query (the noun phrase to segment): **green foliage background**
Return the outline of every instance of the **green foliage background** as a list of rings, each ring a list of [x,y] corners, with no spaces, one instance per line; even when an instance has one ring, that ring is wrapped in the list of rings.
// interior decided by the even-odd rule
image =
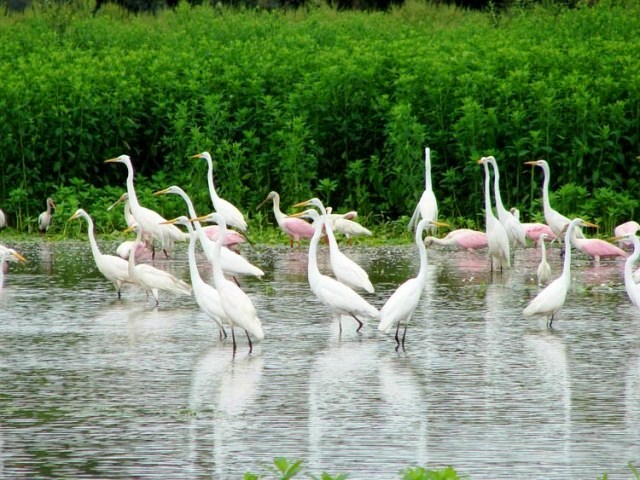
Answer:
[[[215,159],[218,193],[242,207],[257,225],[272,220],[269,211],[254,211],[270,190],[280,191],[283,207],[317,194],[337,209],[357,209],[366,225],[410,216],[424,186],[424,146],[432,147],[432,178],[442,217],[482,228],[482,170],[475,162],[482,155],[495,154],[501,168],[504,203],[521,208],[521,219],[541,218],[540,196],[541,172],[522,165],[526,161],[545,157],[551,164],[555,206],[566,214],[581,214],[610,230],[615,223],[631,219],[638,206],[637,194],[640,175],[640,4],[605,0],[589,7],[517,6],[504,13],[463,11],[451,7],[412,2],[388,13],[339,12],[323,7],[291,12],[180,6],[154,15],[129,15],[110,5],[93,18],[90,4],[52,6],[0,18],[0,205],[10,216],[14,228],[31,231],[48,195],[55,199],[61,215],[70,215],[80,205],[96,217],[98,230],[109,231],[122,225],[121,212],[105,212],[124,190],[125,170],[121,165],[104,165],[103,160],[125,153],[132,156],[142,203],[172,217],[182,212],[181,200],[151,197],[152,192],[176,183],[191,195],[199,212],[210,211],[205,162],[189,156],[207,149]]]

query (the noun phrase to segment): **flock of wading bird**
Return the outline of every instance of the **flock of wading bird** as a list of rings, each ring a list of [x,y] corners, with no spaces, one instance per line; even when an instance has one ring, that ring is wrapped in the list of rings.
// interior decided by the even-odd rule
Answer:
[[[485,232],[466,229],[453,230],[443,238],[428,237],[422,240],[425,229],[449,225],[437,221],[438,207],[431,180],[430,149],[425,148],[425,189],[409,223],[409,229],[415,229],[415,241],[420,257],[419,273],[399,286],[379,310],[366,301],[356,290],[372,293],[374,288],[365,270],[339,250],[335,231],[347,236],[371,235],[370,231],[353,221],[357,213],[335,214],[317,198],[292,205],[297,208],[314,207],[288,216],[280,211],[278,193],[272,191],[258,208],[271,199],[275,218],[280,229],[289,236],[291,246],[305,238],[309,240],[308,279],[311,291],[331,312],[342,332],[341,316],[350,316],[358,323],[357,332],[363,327],[363,319],[379,321],[379,331],[388,332],[395,325],[396,349],[405,347],[407,325],[420,300],[427,278],[427,257],[425,245],[437,244],[472,250],[486,247],[492,269],[510,269],[511,249],[518,245],[525,246],[528,239],[540,245],[541,258],[537,273],[539,286],[546,285],[522,312],[524,316],[546,316],[548,328],[552,328],[554,316],[563,305],[570,285],[571,247],[575,247],[599,262],[601,258],[620,256],[627,257],[624,272],[625,287],[633,304],[640,307],[640,269],[633,273],[633,265],[640,255],[640,243],[636,234],[640,225],[632,220],[615,228],[613,241],[618,241],[621,248],[605,240],[585,238],[580,227],[597,227],[579,218],[569,219],[552,208],[549,199],[550,169],[545,160],[532,161],[525,164],[541,167],[544,174],[542,192],[545,223],[520,223],[517,209],[507,210],[502,203],[499,186],[499,170],[495,157],[483,157],[477,162],[484,167]],[[198,217],[188,195],[177,185],[158,191],[153,195],[176,194],[183,198],[189,215],[168,220],[139,203],[134,186],[134,172],[130,157],[124,154],[105,163],[121,163],[127,167],[126,192],[110,209],[123,202],[128,230],[137,232],[137,241],[122,242],[115,255],[101,254],[96,241],[92,217],[80,208],[68,220],[84,218],[88,224],[89,243],[97,268],[114,286],[120,299],[122,284],[129,283],[140,286],[158,303],[160,290],[195,296],[198,306],[218,325],[220,338],[227,338],[225,327],[230,327],[234,354],[237,348],[234,327],[242,328],[246,333],[250,354],[252,350],[252,339],[263,340],[264,334],[260,319],[251,299],[240,287],[237,277],[244,275],[262,276],[264,272],[237,253],[237,246],[245,242],[246,220],[238,208],[218,195],[213,180],[213,164],[209,152],[192,156],[208,162],[208,183],[214,213]],[[154,256],[156,242],[166,255],[176,241],[189,241],[188,256],[191,285],[143,261]],[[565,248],[562,274],[551,282],[551,271],[546,258],[546,240],[564,242]],[[317,262],[317,249],[323,234],[328,241],[331,267],[335,278],[320,273]],[[212,267],[213,286],[202,279],[196,263],[196,245],[198,241]],[[0,246],[0,289],[8,261],[25,261],[24,257],[13,249]],[[46,232],[55,204],[47,198],[47,209],[39,218],[40,230]],[[497,216],[493,213],[489,164],[493,171],[495,204]],[[629,256],[624,249],[633,246],[633,254]],[[399,334],[401,325],[404,329],[401,340]],[[203,227],[200,222],[216,224]],[[176,225],[186,227],[186,233]]]

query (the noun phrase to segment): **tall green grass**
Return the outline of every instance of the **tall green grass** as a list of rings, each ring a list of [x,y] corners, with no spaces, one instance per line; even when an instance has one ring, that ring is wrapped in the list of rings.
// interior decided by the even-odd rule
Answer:
[[[98,228],[109,228],[119,221],[103,211],[124,189],[125,169],[103,164],[104,159],[124,153],[132,155],[144,201],[170,214],[180,213],[181,203],[152,199],[150,192],[177,183],[192,196],[199,211],[210,210],[204,164],[188,157],[208,149],[216,161],[216,182],[220,193],[254,216],[254,208],[272,189],[280,192],[284,206],[314,195],[329,196],[334,208],[356,208],[369,224],[410,214],[424,186],[423,147],[431,146],[434,186],[443,216],[481,223],[482,170],[475,163],[480,155],[495,154],[502,169],[504,203],[521,208],[524,217],[539,217],[540,176],[522,162],[543,157],[551,163],[553,191],[569,188],[583,196],[571,211],[609,226],[632,217],[637,209],[640,141],[640,6],[635,2],[604,1],[588,8],[516,8],[500,16],[414,2],[388,13],[336,12],[323,6],[293,13],[181,6],[155,15],[128,15],[111,5],[93,18],[89,4],[52,7],[0,18],[0,206],[12,216],[14,226],[27,231],[50,195],[70,214],[80,205],[98,217]],[[562,194],[555,194],[556,207],[564,209]]]

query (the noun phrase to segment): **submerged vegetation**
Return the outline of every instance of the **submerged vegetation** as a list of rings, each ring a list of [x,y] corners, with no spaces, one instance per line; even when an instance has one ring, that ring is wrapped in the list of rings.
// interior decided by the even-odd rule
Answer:
[[[482,226],[482,172],[475,162],[481,155],[495,155],[501,167],[504,203],[520,208],[523,219],[541,219],[540,175],[522,163],[544,157],[550,162],[554,207],[568,215],[576,214],[600,224],[604,235],[617,223],[631,219],[638,208],[640,137],[640,7],[636,2],[606,1],[570,9],[555,4],[545,7],[520,2],[506,12],[475,12],[414,1],[388,12],[339,12],[320,5],[294,11],[269,11],[179,4],[177,9],[133,16],[110,4],[93,17],[90,3],[55,4],[0,18],[0,110],[4,119],[0,124],[0,208],[8,213],[11,227],[20,232],[35,231],[35,221],[49,195],[55,199],[58,218],[67,218],[80,206],[95,218],[98,231],[105,233],[124,227],[121,210],[105,211],[124,191],[125,171],[102,163],[105,159],[125,153],[133,158],[140,201],[170,218],[182,213],[181,199],[155,198],[151,193],[174,184],[186,189],[200,213],[211,210],[204,165],[189,156],[208,149],[216,161],[216,187],[250,216],[251,228],[260,231],[274,223],[269,209],[255,209],[271,189],[281,193],[283,208],[317,194],[337,210],[357,209],[365,226],[406,224],[424,186],[424,146],[432,148],[432,178],[442,217],[457,226]],[[53,222],[52,234],[66,234],[66,222]]]

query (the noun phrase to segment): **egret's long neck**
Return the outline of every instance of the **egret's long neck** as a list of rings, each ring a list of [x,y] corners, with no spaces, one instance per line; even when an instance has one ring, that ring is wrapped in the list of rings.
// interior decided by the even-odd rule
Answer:
[[[140,207],[139,201],[138,201],[136,193],[134,186],[134,173],[132,165],[126,164],[128,170],[128,174],[126,182],[127,188],[127,192],[128,198],[132,211]]]
[[[136,223],[132,213],[131,211],[131,207],[128,198],[124,203],[124,215],[127,226],[130,226]]]
[[[6,263],[6,257],[7,253],[3,252],[1,253],[0,254],[0,290],[3,286],[4,276],[4,270]]]
[[[333,250],[339,250],[338,244],[330,223],[331,222],[328,222],[326,214],[324,216],[325,220],[324,224],[326,233],[329,243],[330,249]]]
[[[206,252],[207,248],[211,241],[206,235],[199,221],[193,221],[194,228],[198,238]],[[195,209],[192,202],[189,196],[183,191],[178,193],[183,199],[187,205],[188,211],[191,218],[196,218],[197,216]],[[188,229],[191,233],[193,230],[189,224]]]
[[[636,286],[635,282],[633,278],[633,266],[640,256],[640,241],[637,236],[633,236],[632,239],[634,246],[634,250],[633,254],[626,259],[624,272],[625,284],[629,283],[632,286]]]
[[[501,210],[506,212],[501,199],[501,195],[499,185],[500,179],[498,165],[492,162],[492,165],[494,173],[494,192],[496,207],[499,213]]]
[[[94,233],[94,224],[92,219],[89,215],[85,217],[88,225],[88,233],[91,250],[95,260],[97,260],[101,256]]]
[[[196,234],[191,226],[190,222],[187,222],[187,227],[189,234],[188,258],[190,273],[191,280],[194,285],[203,282],[199,273],[196,261],[195,254]]]
[[[565,235],[565,250],[562,276],[566,284],[570,281],[571,259],[572,242],[571,241],[572,236],[575,226],[574,224],[570,224],[567,231]]]
[[[213,164],[211,158],[206,158],[208,165],[208,173],[207,177],[212,203],[215,203],[217,200],[219,198],[215,188],[213,176]]]
[[[485,216],[486,222],[492,215],[490,193],[490,174],[488,166],[486,162],[483,163],[485,175]]]
[[[543,185],[542,189],[543,203],[543,209],[545,217],[550,213],[551,207],[549,197],[549,193],[550,173],[549,169],[547,165],[542,165],[543,173]]]
[[[135,246],[130,249],[128,261],[128,268],[129,276],[133,278],[133,274],[135,267],[135,252],[136,248]],[[141,230],[139,225],[138,224],[138,228],[136,240],[136,246],[140,241],[141,243],[142,235],[142,230]]]
[[[543,239],[540,241],[541,251],[541,259],[545,259],[546,257],[546,247],[545,242]]]
[[[425,148],[425,190],[428,191],[432,191],[431,169],[430,158],[430,148],[426,147],[428,148]]]
[[[215,260],[213,263],[213,272],[214,284],[220,284],[225,281],[221,264],[221,255],[222,247],[226,237],[227,233],[227,228],[225,222],[220,222],[219,227],[218,237],[214,245],[213,256]]]
[[[280,200],[279,195],[277,195],[272,198],[273,204],[273,209],[274,215],[278,224],[278,225],[282,225],[284,221],[285,217],[285,216],[280,209],[280,204],[279,206]]]
[[[320,277],[320,272],[317,263],[317,249],[318,245],[322,232],[322,227],[324,223],[324,219],[321,217],[314,222],[314,233],[310,241],[309,251],[308,256],[308,275],[309,283],[312,284],[312,279]]]
[[[427,275],[427,255],[426,248],[423,242],[422,237],[422,229],[416,229],[415,240],[418,248],[420,260],[420,268],[417,277],[418,280],[421,285],[424,285]]]

